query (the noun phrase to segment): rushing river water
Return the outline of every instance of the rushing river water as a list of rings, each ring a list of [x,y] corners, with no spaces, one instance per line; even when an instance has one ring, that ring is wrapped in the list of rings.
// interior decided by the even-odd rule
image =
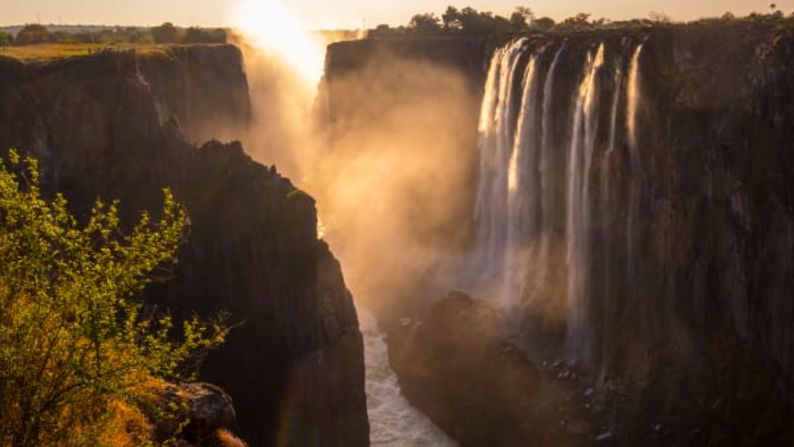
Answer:
[[[380,331],[374,318],[368,311],[359,308],[358,312],[365,344],[366,388],[371,445],[376,446],[401,447],[437,446],[441,447],[458,445],[437,427],[426,417],[408,403],[401,393],[397,378],[389,363],[385,334]]]

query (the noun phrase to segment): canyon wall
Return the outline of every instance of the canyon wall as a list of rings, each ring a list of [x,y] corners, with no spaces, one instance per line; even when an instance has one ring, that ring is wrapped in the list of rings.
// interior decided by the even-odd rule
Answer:
[[[0,149],[13,147],[37,157],[41,161],[42,180],[48,191],[64,191],[78,217],[84,218],[95,199],[120,199],[122,219],[132,223],[142,210],[156,210],[161,201],[161,188],[169,186],[190,217],[189,233],[174,270],[147,289],[142,300],[181,317],[196,312],[208,318],[227,310],[234,327],[225,345],[207,356],[200,377],[223,387],[233,397],[241,435],[254,446],[281,445],[352,446],[368,445],[368,427],[364,389],[363,344],[352,299],[345,286],[339,266],[325,243],[317,239],[315,201],[276,172],[275,168],[254,163],[238,143],[224,144],[214,141],[195,147],[191,143],[238,126],[245,128],[250,113],[245,74],[241,54],[234,46],[179,47],[104,53],[58,61],[26,63],[0,58]]]
[[[794,159],[792,155],[794,75],[794,36],[789,21],[774,23],[710,23],[528,36],[516,45],[503,69],[515,74],[488,106],[502,109],[495,115],[481,115],[478,146],[474,137],[458,149],[471,174],[463,184],[469,191],[469,220],[436,229],[436,237],[470,224],[469,251],[457,252],[465,260],[451,269],[462,273],[457,281],[441,277],[442,284],[467,289],[513,311],[509,329],[525,338],[534,361],[561,359],[575,368],[588,392],[609,440],[624,444],[679,443],[726,445],[778,443],[790,438],[794,348],[794,255]],[[331,46],[329,69],[347,77],[355,59],[361,68],[375,59],[367,50],[376,45],[403,53],[411,45],[410,61],[446,65],[479,85],[482,100],[489,56],[506,42],[481,42],[483,66],[469,63],[473,53],[449,51],[447,40],[418,38]],[[504,202],[490,224],[501,227],[484,240],[501,240],[498,257],[477,256],[484,201],[495,192],[475,193],[486,175],[503,182]],[[358,110],[332,109],[332,124],[338,126],[362,116]],[[416,296],[398,296],[386,318],[412,314],[413,306],[398,303]],[[358,96],[377,104],[383,87],[376,85]],[[503,151],[485,164],[479,149]],[[491,287],[472,286],[471,277],[482,274]],[[430,301],[441,294],[431,289],[418,298]],[[434,373],[454,380],[455,373],[445,368]],[[365,118],[372,124],[389,111]],[[399,359],[411,359],[402,343]],[[394,365],[398,374],[410,365]],[[511,151],[524,150],[511,162]]]

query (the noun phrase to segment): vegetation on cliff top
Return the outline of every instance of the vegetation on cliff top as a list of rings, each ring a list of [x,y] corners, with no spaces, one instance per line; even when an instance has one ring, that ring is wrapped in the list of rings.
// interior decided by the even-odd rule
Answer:
[[[222,28],[200,28],[196,27],[182,28],[167,22],[159,26],[147,28],[143,27],[110,27],[95,31],[80,31],[70,32],[57,29],[51,32],[48,27],[38,24],[30,24],[23,27],[11,42],[16,45],[31,45],[47,43],[96,44],[110,45],[131,44],[198,44],[227,43],[227,31]]]
[[[172,320],[132,299],[157,275],[165,275],[183,238],[186,215],[167,190],[164,194],[164,206],[157,220],[144,213],[129,235],[122,234],[116,204],[97,201],[85,225],[81,225],[67,210],[67,202],[61,194],[46,200],[39,187],[37,162],[30,158],[23,160],[12,150],[7,163],[0,160],[0,422],[0,446],[22,447],[44,445],[74,446],[121,445],[147,445],[150,441],[148,432],[130,433],[130,427],[143,427],[145,410],[151,411],[154,393],[163,380],[191,380],[201,354],[222,342],[227,332],[221,323],[205,324],[194,318],[184,322],[177,338]],[[162,418],[178,414],[178,408],[159,408]]]
[[[451,6],[440,16],[432,13],[416,14],[408,25],[394,28],[387,25],[380,25],[368,33],[368,38],[383,38],[413,36],[488,36],[538,32],[562,32],[642,28],[657,26],[671,26],[676,24],[668,15],[658,12],[651,12],[647,18],[619,21],[614,21],[604,18],[594,18],[590,13],[582,12],[558,22],[549,17],[538,17],[529,7],[518,7],[508,18],[486,11],[479,11],[469,7],[461,9]],[[704,18],[689,24],[701,24],[716,23],[733,24],[740,23],[773,24],[789,26],[794,22],[794,14],[788,18],[773,3],[768,14],[753,13],[746,17],[737,17],[729,12],[718,18]]]
[[[219,28],[179,28],[170,23],[165,23],[159,26],[150,28],[126,27],[108,28],[93,32],[85,31],[70,32],[58,30],[52,31],[46,26],[35,24],[26,25],[15,36],[0,31],[0,55],[24,61],[57,59],[90,55],[99,52],[133,50],[145,53],[161,51],[171,45],[214,44],[223,44],[227,42],[227,30]]]

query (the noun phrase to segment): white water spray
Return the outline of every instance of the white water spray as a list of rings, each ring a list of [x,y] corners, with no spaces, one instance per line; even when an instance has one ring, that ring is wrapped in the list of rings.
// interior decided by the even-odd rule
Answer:
[[[568,320],[567,326],[569,351],[574,362],[582,361],[589,364],[592,359],[592,341],[590,337],[590,306],[587,297],[589,286],[590,251],[589,238],[591,227],[590,171],[598,120],[596,104],[598,83],[597,76],[604,61],[604,45],[600,44],[595,55],[590,54],[585,65],[584,75],[578,89],[578,95],[573,113],[573,121],[571,141],[568,160],[567,219],[566,229],[568,282],[567,286]]]
[[[479,141],[480,155],[479,178],[475,206],[475,219],[477,230],[474,252],[467,273],[474,280],[472,285],[478,294],[484,292],[483,286],[490,284],[501,271],[504,266],[507,241],[509,164],[514,146],[515,114],[513,110],[513,101],[512,88],[518,65],[526,40],[520,39],[496,52],[491,61],[479,124]]]

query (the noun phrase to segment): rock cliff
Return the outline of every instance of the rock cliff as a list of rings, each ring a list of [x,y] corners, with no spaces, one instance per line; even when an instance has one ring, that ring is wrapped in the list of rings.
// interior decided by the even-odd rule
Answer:
[[[593,357],[577,363],[583,391],[594,384],[592,407],[606,425],[603,433],[589,432],[589,439],[628,445],[770,445],[790,442],[794,339],[794,236],[794,159],[793,155],[794,37],[790,21],[775,23],[746,22],[693,24],[650,28],[529,36],[518,65],[522,70],[536,53],[541,86],[558,50],[564,46],[550,91],[555,100],[549,107],[549,136],[555,149],[545,168],[550,175],[548,207],[543,208],[553,258],[532,257],[525,275],[535,281],[539,266],[547,264],[546,284],[520,297],[529,308],[526,322],[517,330],[542,348],[544,356],[566,360],[570,355],[566,334],[570,334],[565,252],[570,229],[566,224],[566,202],[573,110],[586,63],[603,43],[604,67],[596,76],[596,118],[592,125],[592,167],[582,181],[590,187],[587,224],[581,227],[590,252],[581,265],[588,285],[583,294],[582,327]],[[397,51],[409,44],[417,48],[409,57],[420,60],[436,58],[481,86],[490,52],[504,42],[483,42],[483,69],[475,70],[470,53],[447,51],[438,39],[394,41]],[[644,42],[638,62],[639,94],[635,123],[637,144],[632,146],[625,121],[630,112],[624,105],[632,54]],[[364,68],[374,43],[352,43],[332,49],[329,69],[347,74],[357,57]],[[475,149],[474,138],[460,149],[472,162],[467,187],[473,190],[481,173],[469,151]],[[332,121],[338,126],[351,122],[359,112],[337,108]],[[617,130],[610,139],[610,107],[618,90]],[[522,86],[518,75],[511,92],[515,109],[521,104]],[[394,365],[402,380],[412,381],[409,365]],[[380,86],[359,93],[361,99],[380,94]],[[402,343],[399,358],[421,358],[424,347],[417,347],[416,357],[406,355]],[[444,365],[439,365],[438,377],[455,377]],[[403,313],[415,312],[414,306],[402,306]],[[421,406],[421,396],[408,396]],[[437,296],[433,289],[422,297]],[[376,44],[389,48],[389,40]]]
[[[121,215],[131,221],[143,210],[157,209],[160,188],[171,187],[177,200],[187,208],[191,229],[172,276],[150,287],[142,298],[179,316],[195,312],[208,317],[226,309],[235,327],[225,345],[207,357],[200,378],[222,386],[233,397],[241,435],[254,446],[281,445],[351,446],[368,445],[362,340],[351,296],[346,290],[339,267],[324,242],[317,240],[315,202],[271,168],[254,163],[237,143],[223,144],[213,141],[198,147],[188,143],[212,134],[212,129],[247,125],[249,110],[246,81],[240,52],[235,47],[222,45],[164,48],[151,52],[134,51],[101,53],[81,58],[26,64],[0,58],[0,148],[14,147],[40,158],[44,184],[52,191],[64,191],[79,215],[84,215],[95,198],[122,200]]]

